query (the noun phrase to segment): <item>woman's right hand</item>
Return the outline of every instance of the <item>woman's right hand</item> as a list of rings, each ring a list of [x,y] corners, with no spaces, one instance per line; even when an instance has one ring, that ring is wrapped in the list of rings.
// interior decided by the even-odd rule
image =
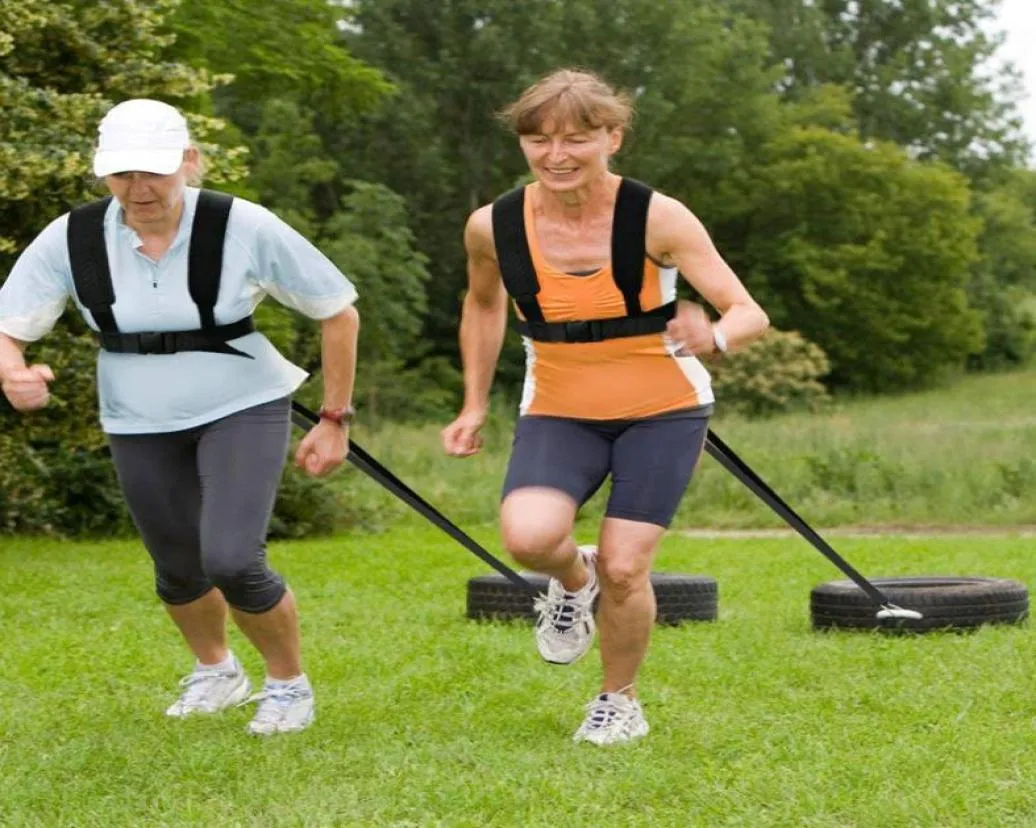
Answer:
[[[55,377],[49,366],[41,364],[10,369],[3,374],[3,380],[0,387],[10,403],[18,412],[29,412],[43,408],[48,404],[50,397],[48,383],[54,381]]]
[[[485,411],[462,411],[456,419],[441,431],[441,437],[444,450],[448,455],[458,457],[467,457],[476,453],[482,448],[482,439],[479,432],[485,421],[486,417]]]

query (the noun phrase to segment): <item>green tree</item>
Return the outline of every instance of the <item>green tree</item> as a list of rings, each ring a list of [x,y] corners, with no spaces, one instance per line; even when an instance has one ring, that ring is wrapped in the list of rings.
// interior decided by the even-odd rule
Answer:
[[[771,31],[770,59],[783,69],[781,90],[788,99],[795,100],[817,85],[838,84],[852,91],[853,110],[863,138],[891,140],[922,158],[938,158],[972,175],[994,165],[1020,164],[1027,149],[1016,104],[1021,94],[1019,75],[1011,66],[998,67],[992,58],[1003,37],[994,27],[998,0],[782,0],[726,0],[731,8],[766,22]]]
[[[968,288],[970,301],[982,314],[987,335],[984,349],[971,355],[970,368],[982,370],[1013,367],[1028,362],[1036,352],[1036,322],[1029,301],[1036,291],[1036,172],[1025,169],[1013,169],[1004,174],[997,186],[988,186],[976,193],[974,213],[981,219],[983,228],[979,240],[981,256],[974,269]]]
[[[421,370],[412,370],[428,351],[418,339],[427,307],[427,259],[418,251],[404,199],[383,185],[341,178],[341,166],[330,159],[313,127],[313,116],[288,100],[272,100],[265,107],[260,127],[252,141],[254,165],[249,181],[260,201],[314,241],[358,286],[362,319],[360,336],[358,401],[365,409],[365,422],[387,410],[406,414],[406,407],[392,404],[437,393],[431,382],[421,382]],[[263,329],[288,353],[312,369],[319,368],[319,342],[314,324],[278,306],[261,307]],[[402,373],[406,372],[406,387],[401,386]],[[306,393],[317,394],[318,386]],[[425,408],[410,406],[414,412]]]
[[[314,126],[314,115],[291,99],[270,99],[264,107],[258,130],[250,139],[252,163],[248,184],[262,204],[275,211],[304,235],[314,237],[318,234],[322,217],[333,213],[338,207],[341,171],[340,165],[330,158]]]
[[[382,69],[400,89],[375,112],[360,119],[354,128],[331,138],[334,154],[362,177],[382,183],[406,196],[413,218],[413,226],[433,273],[426,329],[430,338],[444,351],[454,354],[458,301],[465,282],[461,236],[467,213],[510,186],[524,170],[519,157],[492,114],[552,63],[563,5],[553,0],[533,0],[519,5],[505,0],[447,0],[431,3],[414,0],[360,0],[350,5],[351,18],[346,41],[351,51],[363,60]]]
[[[362,318],[358,358],[363,370],[358,375],[357,399],[364,408],[365,423],[385,417],[396,419],[415,419],[439,412],[443,403],[443,391],[422,377],[427,365],[414,370],[428,351],[420,336],[427,307],[427,260],[416,248],[416,239],[410,229],[404,199],[382,185],[353,180],[352,190],[342,201],[342,209],[326,224],[323,248],[361,287]]]
[[[169,53],[193,65],[233,76],[231,82],[222,87],[216,95],[217,111],[233,120],[246,134],[254,134],[262,120],[265,104],[273,98],[291,100],[311,114],[318,114],[327,123],[340,125],[369,108],[391,88],[380,72],[356,59],[344,47],[339,27],[344,13],[328,0],[265,0],[261,3],[244,3],[239,0],[180,0],[176,14],[169,21],[176,38]]]
[[[160,0],[146,5],[127,0],[98,4],[84,0],[45,3],[41,0],[0,0],[0,106],[0,272],[6,273],[12,262],[11,254],[20,249],[49,221],[75,204],[91,198],[97,191],[88,170],[99,118],[112,103],[130,97],[148,96],[178,102],[205,95],[217,82],[209,73],[161,58],[170,38],[162,32],[164,19],[175,6],[175,0]],[[224,125],[215,119],[192,114],[191,127],[207,152],[214,178],[235,178],[243,173],[240,148],[225,149],[213,142]]]
[[[888,143],[859,141],[856,137],[811,127],[792,130],[767,146],[744,191],[748,226],[746,246],[734,259],[779,328],[796,329],[823,349],[832,363],[831,381],[838,386],[874,392],[923,384],[963,366],[967,355],[982,347],[981,319],[967,302],[966,285],[976,259],[980,222],[969,214],[970,191],[964,178],[944,166],[913,161],[900,149]]]
[[[987,187],[978,192],[975,199],[976,213],[983,219],[984,225],[980,240],[988,270],[996,275],[1000,282],[1036,292],[1036,192],[1036,170],[1016,168],[1004,174],[996,186]]]

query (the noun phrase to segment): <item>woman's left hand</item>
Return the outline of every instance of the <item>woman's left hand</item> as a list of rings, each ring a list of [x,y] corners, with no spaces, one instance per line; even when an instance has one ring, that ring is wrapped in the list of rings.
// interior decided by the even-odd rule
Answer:
[[[715,348],[712,324],[705,310],[701,305],[684,300],[679,300],[675,317],[668,322],[666,332],[674,342],[682,346],[676,355],[698,355],[711,353]]]
[[[316,425],[301,439],[296,453],[295,465],[313,476],[324,476],[340,466],[345,460],[348,453],[349,441],[348,427],[326,420],[322,420]]]

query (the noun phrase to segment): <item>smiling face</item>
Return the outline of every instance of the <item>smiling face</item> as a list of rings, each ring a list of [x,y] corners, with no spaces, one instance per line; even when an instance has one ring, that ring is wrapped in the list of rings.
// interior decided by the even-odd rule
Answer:
[[[621,148],[622,128],[609,129],[605,127],[591,128],[567,122],[558,125],[549,119],[543,123],[541,131],[520,135],[520,145],[531,170],[541,185],[554,192],[568,192],[583,188],[607,174],[609,158]]]

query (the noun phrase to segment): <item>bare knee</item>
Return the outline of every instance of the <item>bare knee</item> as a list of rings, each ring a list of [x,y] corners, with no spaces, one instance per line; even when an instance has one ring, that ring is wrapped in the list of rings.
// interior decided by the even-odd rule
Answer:
[[[556,564],[555,557],[558,550],[570,536],[575,514],[575,506],[569,498],[561,493],[543,489],[523,489],[510,493],[501,507],[501,532],[503,545],[509,554],[521,564],[533,569],[549,568]]]
[[[624,603],[637,593],[650,588],[650,569],[632,560],[622,558],[615,560],[602,559],[598,563],[597,570],[603,592],[615,603]]]
[[[527,525],[504,526],[502,532],[503,544],[506,550],[513,558],[524,566],[534,569],[549,565],[558,549],[568,537],[568,531],[551,531],[548,527]]]

